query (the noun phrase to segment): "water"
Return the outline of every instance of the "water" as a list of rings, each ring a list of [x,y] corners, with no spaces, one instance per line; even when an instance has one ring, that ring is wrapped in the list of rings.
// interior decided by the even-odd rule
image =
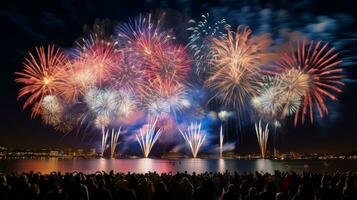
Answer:
[[[259,171],[272,173],[274,170],[302,172],[302,171],[321,172],[350,171],[357,171],[357,160],[303,160],[281,161],[265,159],[249,160],[225,159],[180,159],[176,160],[154,159],[146,159],[141,159],[67,159],[23,160],[0,160],[0,171],[15,172],[20,172],[32,170],[36,172],[49,173],[53,171],[71,172],[75,171],[87,173],[93,173],[97,171],[108,171],[113,170],[116,172],[129,172],[144,173],[150,171],[155,171],[159,173],[169,172],[186,171],[190,173],[194,172],[201,173],[206,171],[213,172],[218,171],[222,172],[226,170],[231,172],[235,171],[242,172],[246,171],[249,172]]]

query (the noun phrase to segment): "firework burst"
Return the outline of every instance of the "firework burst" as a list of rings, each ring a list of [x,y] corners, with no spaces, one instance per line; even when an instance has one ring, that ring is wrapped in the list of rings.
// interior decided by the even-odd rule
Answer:
[[[195,72],[199,75],[206,72],[209,69],[210,65],[208,61],[212,59],[209,52],[212,44],[211,37],[219,38],[220,40],[224,36],[226,36],[226,31],[230,26],[225,19],[220,20],[212,23],[208,13],[205,15],[201,15],[202,19],[200,21],[190,20],[189,22],[191,26],[187,29],[190,33],[188,46],[193,55],[195,66]]]
[[[336,101],[337,99],[334,93],[339,93],[343,90],[339,88],[345,84],[341,81],[345,76],[340,74],[344,69],[336,67],[343,62],[338,59],[338,53],[334,53],[335,48],[329,48],[327,43],[310,41],[310,42],[303,41],[301,42],[297,42],[296,45],[291,45],[291,49],[281,53],[279,57],[274,62],[274,66],[278,73],[282,74],[283,80],[289,80],[290,89],[295,92],[303,95],[302,106],[295,114],[295,118],[294,121],[296,125],[299,120],[299,115],[303,124],[306,116],[309,116],[312,124],[314,120],[314,109],[316,108],[320,117],[328,114],[328,109],[326,105],[326,98]]]
[[[29,53],[25,59],[24,66],[24,70],[15,74],[19,76],[15,81],[23,86],[20,90],[18,98],[28,96],[24,104],[23,109],[33,104],[32,113],[31,117],[33,117],[40,113],[41,103],[46,95],[53,95],[57,94],[64,85],[66,85],[66,80],[67,78],[63,72],[63,69],[61,68],[67,60],[66,56],[63,53],[60,49],[51,45],[46,48],[42,47],[36,47],[36,54]]]
[[[77,118],[71,113],[63,112],[60,119],[59,123],[52,125],[55,130],[62,133],[68,133],[72,131],[74,129],[78,122],[78,118]]]
[[[152,14],[145,17],[141,16],[136,19],[118,26],[117,31],[118,40],[123,42],[127,47],[128,45],[128,50],[134,52],[137,56],[147,58],[154,52],[157,47],[164,47],[173,39],[168,32],[164,31],[160,28],[160,24],[161,20],[156,21],[152,19]]]
[[[118,106],[117,104],[116,112],[116,116],[119,118],[125,118],[127,117],[136,110],[136,102],[131,93],[121,90],[117,93],[119,93]]]
[[[141,130],[140,128],[140,133],[136,135],[137,140],[139,144],[145,158],[147,158],[149,155],[151,150],[158,139],[161,135],[161,129],[157,130],[155,130],[156,128],[157,118],[153,119],[153,118],[149,120],[148,124],[144,125],[144,126]]]
[[[77,81],[88,80],[92,81],[93,79],[89,79],[90,76],[86,76],[90,72],[94,80],[95,84],[99,87],[102,87],[106,78],[110,76],[112,67],[115,65],[114,60],[114,56],[115,58],[117,53],[116,48],[116,42],[97,41],[90,46],[82,51],[77,58],[79,60],[75,64],[79,65],[74,67],[79,69],[74,69],[74,71],[78,71],[80,73],[84,73],[75,78],[85,78],[83,79],[77,79]],[[87,83],[85,82],[83,81],[83,83]]]
[[[151,81],[160,79],[161,80],[177,81],[178,82],[185,80],[187,72],[189,71],[189,62],[187,55],[186,48],[180,45],[173,44],[173,37],[167,32],[161,30],[160,25],[160,20],[156,22],[153,21],[151,15],[147,17],[141,17],[128,24],[124,24],[118,28],[118,34],[119,40],[125,40],[126,42],[125,50],[131,54],[134,57],[136,64],[138,60],[145,68],[145,76]]]
[[[243,110],[243,105],[247,97],[252,96],[255,92],[254,88],[257,76],[260,72],[260,68],[270,56],[266,51],[271,42],[267,35],[254,36],[250,37],[251,31],[248,27],[242,28],[238,27],[236,33],[229,30],[227,35],[221,39],[215,38],[212,39],[212,45],[211,50],[214,58],[211,61],[214,65],[205,83],[205,85],[214,91],[214,97],[219,97],[225,105],[232,105],[239,110]]]
[[[97,127],[105,127],[111,122],[113,118],[116,114],[118,110],[118,106],[120,102],[120,96],[118,92],[107,90],[103,90],[94,88],[89,90],[86,94],[84,99],[90,111],[95,114],[96,118],[95,123]]]
[[[42,109],[42,117],[43,121],[45,124],[55,126],[61,123],[62,113],[63,115],[63,109],[64,109],[62,104],[56,96],[50,95],[48,95],[44,97],[41,105]]]
[[[180,45],[170,45],[163,49],[163,48],[159,46],[155,48],[155,51],[148,62],[147,75],[150,80],[158,80],[173,81],[178,83],[182,83],[186,78],[186,76],[189,70],[189,61],[186,54],[186,48]]]
[[[95,65],[94,63],[86,59],[78,58],[67,63],[66,65],[68,76],[68,81],[66,85],[66,87],[61,88],[61,93],[65,100],[68,102],[72,103],[78,101],[78,98],[83,95],[91,88],[95,87],[96,83],[96,76],[91,68],[87,68],[87,66],[91,66]]]
[[[204,142],[206,138],[206,134],[202,133],[201,130],[201,123],[191,123],[189,127],[188,125],[187,131],[182,131],[180,128],[179,131],[189,147],[192,153],[193,158],[196,158],[198,153]]]
[[[261,116],[270,120],[276,120],[293,114],[300,108],[303,95],[304,84],[302,83],[301,85],[297,83],[296,79],[300,79],[297,73],[296,76],[282,74],[278,76],[263,76],[257,87],[257,95],[252,98],[252,105]]]
[[[110,76],[107,77],[106,81],[112,90],[123,90],[128,91],[132,93],[137,93],[140,86],[145,85],[146,81],[144,78],[145,74],[145,70],[143,66],[143,61],[139,59],[136,59],[133,55],[122,50],[114,57],[114,64],[110,72]]]
[[[143,104],[148,111],[153,115],[158,116],[164,113],[173,113],[175,116],[177,112],[181,112],[185,106],[186,89],[183,85],[178,83],[174,83],[170,81],[156,81],[147,86],[142,88],[142,100]]]

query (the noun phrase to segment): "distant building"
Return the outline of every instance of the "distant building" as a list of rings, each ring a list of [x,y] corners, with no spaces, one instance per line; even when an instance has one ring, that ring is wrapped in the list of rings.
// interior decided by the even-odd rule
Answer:
[[[95,148],[92,148],[88,151],[87,156],[90,157],[97,157],[97,152]]]
[[[84,157],[85,155],[84,150],[82,149],[78,149],[74,154],[74,156],[79,157]]]
[[[186,158],[188,157],[180,153],[172,151],[171,151],[167,153],[164,153],[161,157],[161,158],[166,159],[175,159]]]
[[[59,152],[56,150],[51,150],[49,154],[50,157],[58,157],[59,156]]]

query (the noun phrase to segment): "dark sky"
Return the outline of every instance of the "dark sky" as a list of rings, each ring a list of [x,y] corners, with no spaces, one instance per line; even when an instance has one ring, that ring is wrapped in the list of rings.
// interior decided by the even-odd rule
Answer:
[[[288,125],[281,130],[280,145],[282,150],[291,151],[343,152],[357,150],[356,116],[357,110],[356,104],[357,98],[356,85],[353,81],[356,77],[355,61],[357,32],[355,31],[356,23],[356,5],[351,5],[351,0],[335,0],[301,1],[297,4],[287,0],[263,1],[242,1],[238,3],[232,0],[191,1],[187,0],[178,1],[138,0],[119,1],[111,0],[92,1],[78,0],[59,0],[25,1],[13,0],[0,3],[0,50],[1,84],[0,145],[12,148],[33,148],[66,147],[76,148],[93,146],[93,142],[86,140],[81,140],[72,133],[66,136],[42,125],[40,119],[31,119],[29,110],[22,111],[22,101],[16,101],[19,86],[14,83],[14,72],[21,70],[24,55],[36,45],[46,45],[52,43],[68,49],[82,33],[84,24],[91,26],[96,18],[102,19],[107,18],[118,22],[127,21],[129,17],[134,17],[141,13],[154,12],[161,10],[179,14],[184,19],[197,18],[202,13],[211,12],[218,19],[226,10],[226,20],[237,22],[236,17],[242,12],[242,8],[253,7],[252,13],[256,13],[263,9],[268,8],[273,11],[285,9],[295,21],[291,22],[290,27],[300,30],[310,31],[311,26],[304,26],[296,20],[298,16],[308,21],[310,16],[316,17],[320,16],[335,17],[346,25],[332,24],[326,37],[334,41],[343,41],[340,48],[345,48],[347,60],[346,68],[349,78],[343,94],[339,96],[339,101],[330,107],[330,116],[323,119],[312,125],[305,125],[295,128]],[[253,145],[256,150],[256,143],[253,139],[248,137],[237,150],[248,149]],[[263,22],[269,24],[269,20]],[[248,144],[254,141],[254,145]]]

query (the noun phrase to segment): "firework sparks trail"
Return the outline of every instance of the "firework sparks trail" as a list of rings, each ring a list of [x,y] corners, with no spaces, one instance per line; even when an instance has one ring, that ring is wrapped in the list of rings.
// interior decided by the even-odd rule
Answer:
[[[110,149],[110,157],[113,158],[114,158],[115,154],[115,152],[118,142],[119,136],[121,132],[121,126],[116,132],[113,128],[111,131]]]
[[[261,125],[261,121],[260,119],[258,126],[255,122],[255,129],[257,137],[257,138],[259,145],[262,159],[263,158],[265,158],[266,154],[267,145],[269,133],[269,129],[268,128],[269,124],[267,122],[265,129],[263,129]]]
[[[240,111],[242,111],[244,107],[243,105],[247,98],[253,96],[255,92],[254,87],[258,76],[261,70],[260,68],[272,54],[265,52],[271,43],[271,41],[267,35],[254,36],[250,37],[251,33],[251,29],[247,27],[242,29],[239,25],[236,32],[233,32],[229,30],[227,36],[223,37],[222,39],[212,38],[212,45],[211,50],[213,54],[213,58],[210,62],[214,64],[205,83],[208,88],[212,89],[214,93],[214,97],[219,97],[225,105],[231,104]]]
[[[60,67],[63,66],[67,59],[63,52],[58,48],[54,46],[50,45],[46,49],[43,47],[36,47],[36,55],[29,52],[27,57],[25,59],[24,66],[24,70],[15,74],[19,76],[15,81],[23,86],[20,90],[18,98],[28,96],[23,106],[24,109],[30,105],[33,105],[31,117],[34,117],[40,113],[41,103],[46,95],[56,95],[62,86],[66,85],[67,79],[65,75],[64,70]]]
[[[220,158],[223,158],[223,147],[224,139],[223,130],[223,126],[221,123],[220,130]]]
[[[102,133],[101,148],[101,157],[103,157],[105,152],[107,142],[109,134],[109,131],[104,129],[106,128],[103,125],[101,128]]]
[[[202,133],[201,130],[201,123],[191,123],[189,127],[188,125],[187,131],[182,131],[180,128],[179,131],[185,140],[188,146],[189,146],[193,156],[193,158],[196,158],[199,151],[205,140],[206,136],[206,134]]]
[[[148,120],[150,121],[141,129],[140,128],[140,133],[136,135],[136,137],[141,149],[144,156],[146,159],[149,155],[151,150],[158,139],[161,135],[161,129],[157,130],[158,131],[155,130],[157,121],[157,118],[153,119],[153,118]]]
[[[285,76],[289,78],[289,73],[298,74],[295,80],[291,86],[292,90],[302,90],[303,96],[302,105],[295,114],[294,124],[296,125],[300,118],[303,124],[306,116],[309,116],[311,124],[314,120],[314,108],[318,111],[320,118],[328,114],[328,109],[326,105],[326,97],[334,101],[338,98],[333,94],[342,92],[343,91],[339,88],[345,84],[341,81],[345,76],[341,74],[343,68],[336,67],[343,62],[337,58],[340,53],[334,53],[335,48],[329,48],[327,43],[323,44],[323,41],[315,42],[314,41],[306,42],[305,40],[301,42],[297,42],[296,45],[291,45],[290,49],[281,53],[279,57],[274,60],[274,66],[279,73],[286,74]]]

